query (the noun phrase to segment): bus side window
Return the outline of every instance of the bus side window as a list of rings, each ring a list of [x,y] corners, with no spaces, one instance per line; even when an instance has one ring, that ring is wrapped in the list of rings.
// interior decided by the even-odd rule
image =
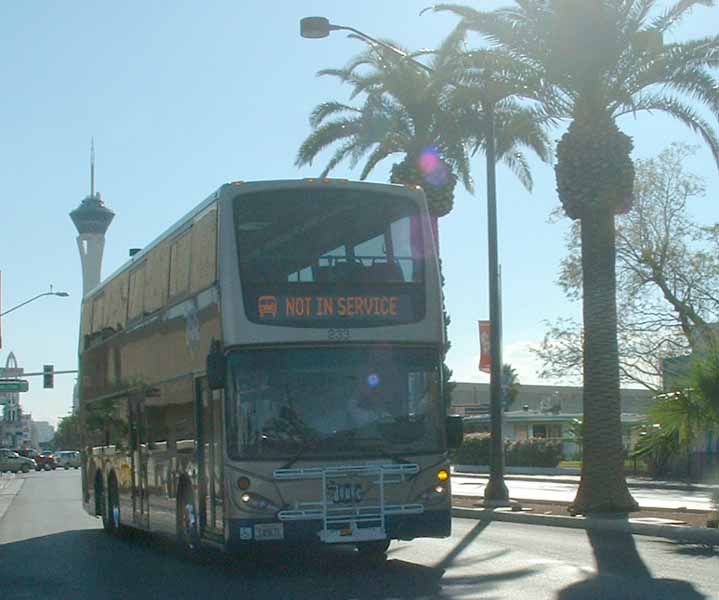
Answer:
[[[198,219],[191,229],[191,251],[190,290],[193,294],[201,291],[211,286],[216,280],[217,215],[217,211],[214,207]]]
[[[129,278],[129,291],[128,314],[128,320],[135,319],[144,316],[144,299],[145,277],[145,263],[143,262],[140,266],[131,272]]]
[[[186,294],[189,290],[190,276],[190,270],[191,230],[188,230],[183,233],[172,243],[170,251],[170,270],[169,293],[170,299],[175,299]]]

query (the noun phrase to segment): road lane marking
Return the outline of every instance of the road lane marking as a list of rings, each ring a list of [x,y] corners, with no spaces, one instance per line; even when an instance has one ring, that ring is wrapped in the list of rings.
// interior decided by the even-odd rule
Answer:
[[[0,488],[0,522],[14,500],[14,499],[20,491],[25,480],[26,479],[17,477],[3,481],[4,486]]]

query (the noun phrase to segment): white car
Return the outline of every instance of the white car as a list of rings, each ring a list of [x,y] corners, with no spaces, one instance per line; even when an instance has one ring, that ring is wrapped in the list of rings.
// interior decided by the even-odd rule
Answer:
[[[9,471],[16,473],[20,472],[27,473],[31,470],[36,470],[36,464],[33,459],[21,456],[15,451],[7,449],[0,449],[0,472]]]
[[[55,461],[57,467],[61,467],[67,469],[73,468],[80,469],[80,453],[77,451],[60,451],[54,453]]]

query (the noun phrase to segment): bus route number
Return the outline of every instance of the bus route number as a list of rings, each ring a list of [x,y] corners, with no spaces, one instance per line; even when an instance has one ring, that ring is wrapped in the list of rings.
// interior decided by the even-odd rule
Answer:
[[[350,330],[346,328],[334,328],[328,330],[328,339],[332,341],[350,341]]]

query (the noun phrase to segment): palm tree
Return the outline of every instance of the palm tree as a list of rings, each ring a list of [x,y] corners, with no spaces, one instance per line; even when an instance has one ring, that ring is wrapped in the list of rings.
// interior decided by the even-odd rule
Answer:
[[[614,216],[631,209],[634,177],[631,139],[619,130],[615,120],[620,116],[643,111],[663,112],[677,119],[701,135],[719,165],[719,140],[710,122],[687,102],[691,99],[707,108],[714,118],[719,114],[719,90],[711,71],[719,65],[719,36],[663,45],[661,38],[697,5],[714,6],[715,0],[680,0],[661,14],[655,14],[656,0],[514,0],[509,7],[486,13],[457,5],[440,5],[434,10],[449,10],[462,17],[461,27],[478,32],[493,47],[500,48],[537,68],[556,95],[557,103],[551,108],[572,121],[557,148],[556,180],[559,197],[568,216],[581,222],[584,338],[584,418],[586,422],[582,478],[572,509],[575,513],[626,512],[638,509],[625,484],[621,430],[617,338]]]
[[[516,400],[519,394],[521,386],[517,371],[510,364],[504,363],[502,370],[502,380],[503,402],[503,410],[507,411]]]
[[[296,166],[310,165],[322,151],[332,146],[337,147],[319,176],[324,177],[346,159],[353,168],[365,160],[359,178],[364,180],[383,159],[400,154],[401,160],[392,167],[391,182],[422,186],[427,198],[430,212],[435,219],[449,213],[453,207],[454,189],[458,178],[469,192],[473,191],[469,162],[470,152],[483,149],[483,115],[476,110],[468,111],[460,97],[468,92],[458,84],[457,58],[461,35],[455,32],[436,52],[431,53],[430,67],[426,71],[389,55],[381,48],[371,47],[354,58],[344,69],[323,69],[318,75],[335,77],[353,87],[351,98],[362,96],[364,101],[360,107],[331,100],[318,105],[309,118],[313,130],[298,149]],[[527,148],[547,160],[549,143],[541,123],[530,109],[507,101],[497,108],[498,117],[505,125],[499,138],[497,158],[513,170],[525,187],[531,190],[532,178],[523,150]]]
[[[365,160],[360,176],[363,181],[383,159],[398,153],[404,158],[392,168],[391,182],[419,185],[424,189],[432,215],[436,218],[446,215],[452,208],[454,188],[458,177],[468,190],[472,190],[468,155],[460,120],[451,111],[447,101],[448,83],[443,66],[449,55],[450,40],[433,58],[431,70],[419,69],[408,61],[400,60],[381,47],[373,45],[350,61],[346,67],[339,69],[324,69],[317,75],[335,77],[353,87],[351,98],[363,97],[363,105],[354,106],[334,101],[324,102],[315,108],[310,117],[312,132],[298,149],[296,166],[311,165],[317,155],[330,146],[337,147],[320,175],[324,177],[343,161],[348,160],[352,169]],[[394,42],[388,42],[392,47],[399,48]]]

